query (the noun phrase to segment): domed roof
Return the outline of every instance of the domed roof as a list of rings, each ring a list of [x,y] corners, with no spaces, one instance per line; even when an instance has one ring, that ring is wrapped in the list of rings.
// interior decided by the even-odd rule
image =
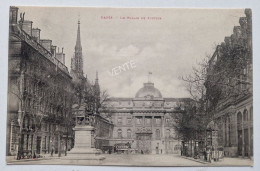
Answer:
[[[156,88],[154,87],[154,83],[153,83],[147,82],[149,83],[144,83],[144,87],[143,87],[137,91],[137,92],[135,96],[137,98],[141,98],[145,97],[150,96],[157,98],[162,98],[161,92]]]

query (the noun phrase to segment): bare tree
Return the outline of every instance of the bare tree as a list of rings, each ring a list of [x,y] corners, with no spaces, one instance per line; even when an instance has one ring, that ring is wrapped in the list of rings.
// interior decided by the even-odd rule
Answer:
[[[250,73],[250,65],[252,62],[252,52],[244,43],[239,43],[232,46],[224,44],[217,46],[213,56],[208,56],[200,62],[197,66],[192,68],[192,73],[187,76],[183,76],[180,78],[184,83],[187,90],[195,103],[194,110],[192,106],[186,106],[188,110],[178,117],[176,127],[178,133],[185,139],[193,139],[197,137],[197,135],[205,135],[206,126],[209,121],[214,119],[214,115],[220,103],[225,102],[233,101],[250,93],[250,89],[252,86],[252,73]]]

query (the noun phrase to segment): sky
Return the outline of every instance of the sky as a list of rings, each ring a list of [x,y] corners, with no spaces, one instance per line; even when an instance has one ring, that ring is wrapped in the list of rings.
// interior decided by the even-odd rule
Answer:
[[[69,70],[75,47],[77,34],[78,20],[80,20],[81,34],[81,40],[83,55],[83,69],[88,78],[94,81],[97,70],[98,72],[100,86],[102,90],[107,90],[110,96],[115,97],[134,97],[136,92],[143,86],[143,83],[148,81],[148,74],[150,71],[150,79],[161,92],[163,97],[171,97],[175,98],[190,97],[179,77],[187,75],[192,72],[192,67],[194,66],[208,55],[212,55],[214,51],[215,46],[223,41],[225,36],[230,36],[233,32],[233,27],[239,25],[239,18],[245,16],[244,9],[185,9],[177,8],[173,9],[167,8],[89,8],[78,7],[76,8],[61,7],[57,8],[47,7],[19,7],[19,12],[25,12],[25,20],[29,20],[33,21],[33,28],[41,28],[41,39],[51,39],[53,44],[60,48],[64,47],[64,51],[66,55],[66,59],[65,63]]]

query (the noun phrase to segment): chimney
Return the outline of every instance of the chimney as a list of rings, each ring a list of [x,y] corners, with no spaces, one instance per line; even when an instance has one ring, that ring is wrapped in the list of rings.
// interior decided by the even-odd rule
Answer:
[[[62,62],[65,66],[65,54],[63,52],[64,47],[63,49],[62,47]]]
[[[61,52],[59,52],[59,47],[58,49],[58,53],[56,53],[56,59],[58,59],[61,63],[65,64],[65,54],[63,53],[63,49],[64,49],[63,47]]]
[[[51,52],[54,57],[56,57],[56,46],[51,46]]]
[[[32,36],[32,24],[33,22],[32,21],[24,20],[22,23],[22,30],[24,30],[28,35]]]
[[[50,52],[51,52],[52,40],[46,39],[42,39],[41,41],[40,39],[40,44],[47,50]]]
[[[245,14],[247,18],[251,18],[252,16],[252,10],[248,8],[245,9]]]
[[[32,36],[39,44],[40,40],[40,32],[41,30],[37,28],[33,28],[32,31]]]
[[[241,28],[247,27],[246,26],[247,22],[247,18],[245,17],[240,17],[239,21]]]
[[[18,8],[13,6],[10,7],[9,16],[9,23],[12,24],[17,24],[18,18],[17,20],[18,14]]]
[[[236,43],[236,35],[233,33],[231,36],[231,44],[233,48]]]
[[[63,63],[65,66],[65,54],[63,52]]]
[[[248,8],[246,10],[245,8],[245,13],[247,20],[247,38],[248,40],[247,39],[248,44],[248,48],[251,49],[252,49],[252,10]]]
[[[65,64],[65,53],[64,55],[63,50],[64,48],[62,46],[62,63]]]
[[[234,26],[233,31],[233,32],[236,36],[238,39],[241,35],[241,27],[239,26]]]
[[[225,36],[224,41],[227,46],[231,46],[231,38],[230,37],[226,37]]]

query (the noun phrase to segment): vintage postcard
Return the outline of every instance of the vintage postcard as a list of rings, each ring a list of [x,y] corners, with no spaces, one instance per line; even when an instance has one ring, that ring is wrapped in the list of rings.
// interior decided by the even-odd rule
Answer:
[[[253,138],[253,112],[252,13],[251,9],[209,9],[163,8],[121,8],[55,7],[11,6],[9,15],[8,99],[6,146],[6,160],[7,164],[107,165],[132,166],[253,166],[254,153]]]

